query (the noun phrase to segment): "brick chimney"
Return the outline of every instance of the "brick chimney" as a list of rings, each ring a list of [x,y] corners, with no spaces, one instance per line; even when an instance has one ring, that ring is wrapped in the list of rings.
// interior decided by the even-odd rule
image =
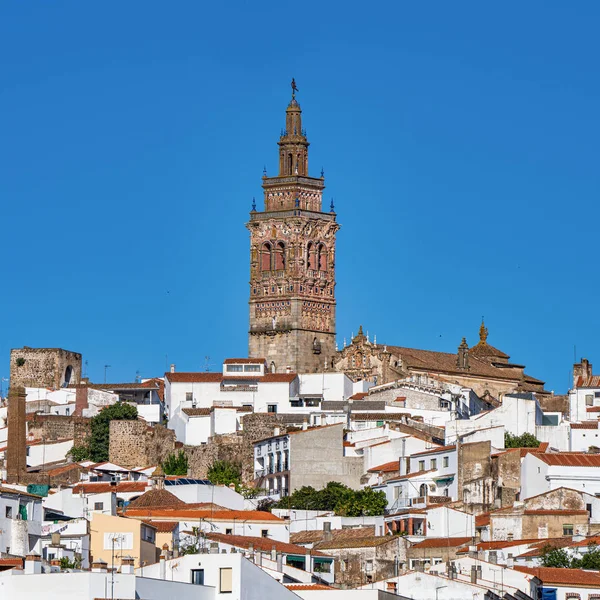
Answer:
[[[581,377],[584,381],[592,376],[592,364],[587,360],[589,359],[582,358],[580,363],[575,363],[573,366],[573,388],[577,387],[578,379]]]
[[[25,408],[26,400],[26,393],[24,387],[10,387],[8,394],[7,424],[8,429],[6,457],[7,479],[7,483],[19,483],[23,476],[27,472],[26,453],[26,412]]]
[[[32,553],[27,555],[25,559],[25,567],[24,571],[26,575],[33,574],[42,574],[42,569],[41,556],[37,554]]]

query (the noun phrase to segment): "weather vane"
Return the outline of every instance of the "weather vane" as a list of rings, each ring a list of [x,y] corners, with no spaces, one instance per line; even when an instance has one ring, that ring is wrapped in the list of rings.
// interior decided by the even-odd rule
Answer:
[[[292,78],[291,84],[292,90],[292,98],[295,98],[295,94],[298,90],[295,80],[295,78]]]

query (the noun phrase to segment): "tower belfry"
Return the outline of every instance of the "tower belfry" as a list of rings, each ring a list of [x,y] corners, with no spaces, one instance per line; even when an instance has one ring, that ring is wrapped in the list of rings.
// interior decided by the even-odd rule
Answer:
[[[335,353],[335,236],[339,228],[333,206],[330,212],[322,212],[322,196],[325,186],[324,177],[315,178],[308,175],[308,153],[309,143],[302,125],[302,110],[295,96],[297,89],[293,80],[292,85],[292,98],[286,110],[285,128],[281,132],[279,142],[279,174],[275,177],[263,176],[264,211],[256,211],[254,205],[247,225],[251,239],[250,274],[250,301],[249,357],[266,358],[271,371],[285,372],[288,368],[295,372],[314,372],[331,368],[331,360]]]

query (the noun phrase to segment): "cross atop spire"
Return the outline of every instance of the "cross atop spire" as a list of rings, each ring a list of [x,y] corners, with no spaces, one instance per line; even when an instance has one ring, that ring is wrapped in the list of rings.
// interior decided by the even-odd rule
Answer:
[[[485,327],[484,318],[482,315],[482,322],[479,331],[480,343],[485,344],[488,336],[488,329]]]

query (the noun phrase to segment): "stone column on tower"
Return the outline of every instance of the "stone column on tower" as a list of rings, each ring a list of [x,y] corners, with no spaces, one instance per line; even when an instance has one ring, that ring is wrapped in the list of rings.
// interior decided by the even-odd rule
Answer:
[[[322,196],[325,186],[324,177],[315,178],[308,175],[308,153],[309,143],[302,125],[301,108],[294,94],[286,110],[286,125],[279,138],[279,174],[274,177],[263,176],[264,210],[259,212],[253,207],[247,227],[250,232],[250,244],[249,357],[266,358],[271,372],[315,372],[330,369],[335,352],[335,238],[339,228],[333,206],[329,212],[322,212]]]
[[[7,478],[7,483],[19,483],[27,472],[27,465],[26,460],[27,456],[26,441],[26,393],[24,387],[11,386],[8,395],[7,422],[8,429],[7,440],[6,460]]]

